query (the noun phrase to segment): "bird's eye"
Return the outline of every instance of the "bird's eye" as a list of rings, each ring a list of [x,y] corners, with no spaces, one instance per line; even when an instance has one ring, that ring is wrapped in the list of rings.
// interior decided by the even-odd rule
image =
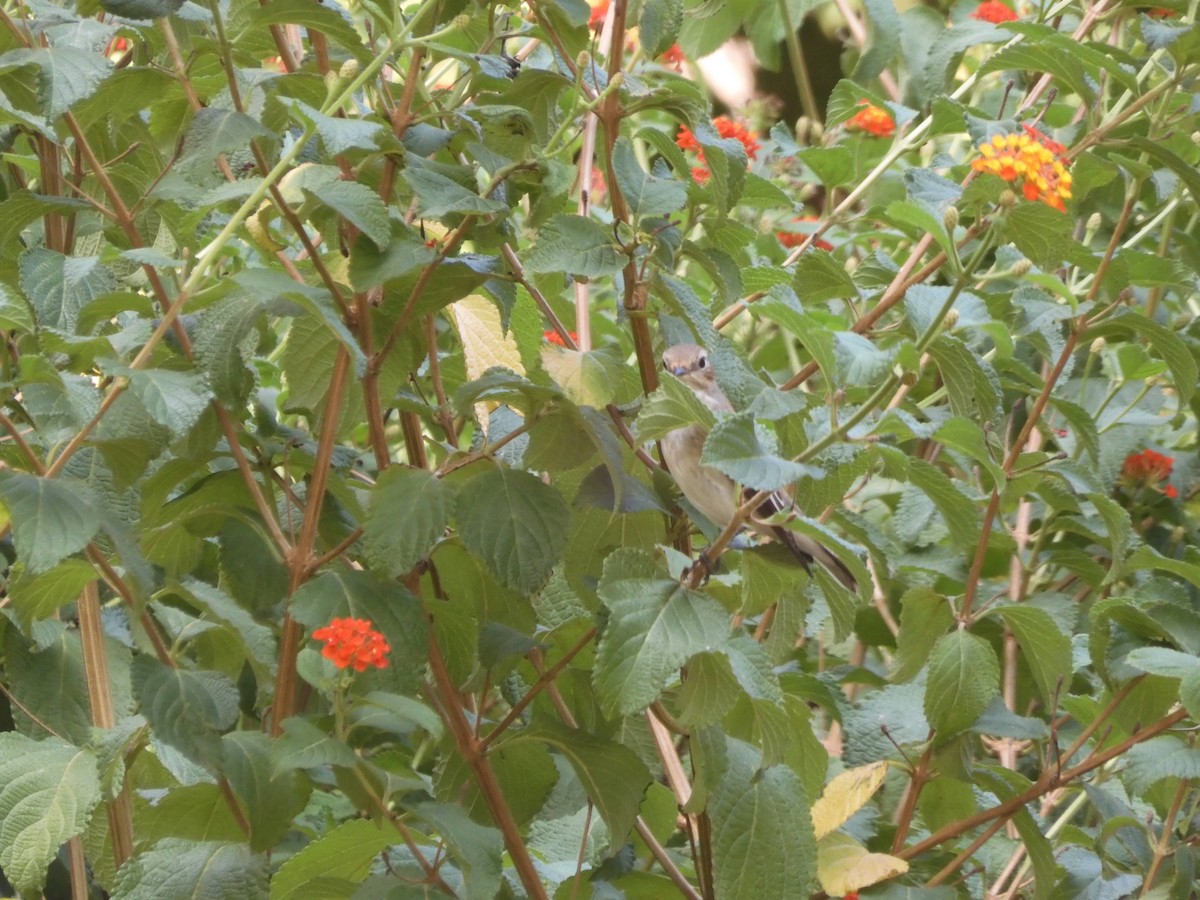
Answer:
[[[698,368],[703,369],[707,366],[707,359],[705,355],[701,354],[698,361]]]

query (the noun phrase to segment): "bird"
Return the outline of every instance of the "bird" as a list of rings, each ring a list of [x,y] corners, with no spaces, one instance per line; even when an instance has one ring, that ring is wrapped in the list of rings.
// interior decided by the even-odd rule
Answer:
[[[660,443],[662,458],[685,498],[714,525],[723,528],[729,525],[744,497],[739,485],[723,472],[701,463],[701,455],[708,432],[705,426],[697,423],[675,429],[663,436]],[[713,365],[705,349],[695,344],[683,343],[670,346],[663,355],[663,368],[684,383],[714,414],[733,413],[733,408],[717,381]],[[746,525],[761,535],[783,543],[807,572],[815,561],[831,573],[841,584],[853,591],[856,585],[854,577],[842,562],[818,542],[783,526],[750,517]],[[777,490],[757,510],[764,519],[793,506],[790,497]]]

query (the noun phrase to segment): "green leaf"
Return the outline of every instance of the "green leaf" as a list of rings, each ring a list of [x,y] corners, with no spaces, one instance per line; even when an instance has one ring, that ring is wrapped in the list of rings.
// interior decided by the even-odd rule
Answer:
[[[410,571],[428,555],[443,534],[448,523],[451,509],[451,499],[441,480],[425,470],[394,466],[382,473],[370,495],[367,514],[364,520],[363,551],[372,568],[387,574],[389,578],[398,578]]]
[[[101,797],[97,759],[91,751],[77,748],[58,738],[35,741],[16,733],[0,733],[0,868],[18,891],[24,894],[38,894],[45,884],[46,870],[66,841],[82,833]]]
[[[525,258],[526,270],[536,273],[567,273],[578,276],[595,277],[614,274],[621,269],[622,263],[611,231],[592,219],[576,215],[558,215],[543,226]]]
[[[766,428],[757,424],[749,412],[726,416],[714,425],[705,442],[700,462],[724,473],[737,482],[758,491],[773,491],[790,484],[805,475],[819,477],[824,473],[820,470],[778,456],[778,446],[773,436]]]
[[[1023,658],[1030,668],[1039,690],[1048,707],[1061,692],[1064,683],[1068,684],[1072,671],[1072,651],[1071,636],[1062,632],[1056,622],[1046,611],[1027,604],[994,607],[994,613],[1005,621],[1016,637],[1022,651]]]
[[[503,839],[498,829],[482,826],[470,820],[462,810],[455,806],[427,803],[412,808],[417,815],[434,825],[449,847],[451,854],[459,863],[465,885],[459,895],[466,900],[493,900],[501,884]]]
[[[788,766],[778,765],[763,769],[760,753],[753,746],[709,730],[701,744],[700,765],[713,769],[707,777],[710,791],[707,808],[712,824],[712,848],[716,895],[727,900],[800,897],[809,895],[816,876],[816,845],[807,797],[801,780]]]
[[[333,737],[307,720],[297,717],[290,717],[282,723],[283,734],[274,741],[270,750],[273,763],[272,774],[295,769],[306,769],[329,765],[349,768],[354,766],[358,759],[353,750],[345,743]]]
[[[503,584],[525,595],[532,594],[544,585],[554,567],[561,559],[567,543],[570,517],[566,502],[557,490],[529,473],[503,468],[496,468],[473,479],[464,486],[455,511],[459,534],[466,548],[484,562]]]
[[[294,106],[298,116],[302,121],[314,123],[318,135],[329,154],[340,154],[352,150],[377,151],[381,137],[387,134],[381,122],[336,116],[327,116],[302,101],[296,100]],[[385,241],[380,247],[387,246]]]
[[[936,729],[940,743],[968,728],[976,721],[999,691],[999,664],[992,646],[980,637],[961,629],[939,638],[931,654],[925,692],[924,712],[932,727]]]
[[[239,646],[258,679],[260,694],[264,694],[271,689],[278,655],[275,636],[271,629],[255,620],[252,615],[221,589],[194,578],[187,577],[179,588],[188,601],[204,613],[206,618],[218,622],[224,626],[232,642]]]
[[[1200,658],[1167,647],[1137,647],[1129,652],[1124,659],[1126,663],[1151,674],[1181,679],[1200,669]]]
[[[112,896],[113,900],[260,900],[267,892],[267,859],[253,853],[245,843],[190,841],[168,837],[131,859],[120,869],[116,886]]]
[[[1200,378],[1200,368],[1184,342],[1175,332],[1139,313],[1121,309],[1089,329],[1080,338],[1081,345],[1100,337],[1130,333],[1145,338],[1170,368],[1172,373],[1172,389],[1178,393],[1180,406],[1185,406],[1190,402]]]
[[[36,574],[48,571],[66,557],[85,548],[101,525],[101,514],[92,492],[85,484],[62,478],[44,478],[10,470],[0,471],[0,501],[7,509],[13,532],[18,560],[25,564],[27,573]]]
[[[362,232],[380,249],[386,248],[391,238],[391,227],[387,210],[379,194],[363,184],[339,179],[310,179],[303,182],[300,186],[304,191],[334,210]]]
[[[624,358],[618,358],[609,350],[583,352],[554,346],[548,343],[541,348],[541,361],[546,372],[567,398],[577,405],[602,409],[616,398],[625,364]]]
[[[710,595],[686,589],[665,574],[646,552],[625,547],[607,556],[597,594],[612,614],[598,647],[594,683],[601,706],[610,714],[619,713],[625,715],[641,711],[657,699],[666,683],[692,655],[721,648],[730,638],[729,614]]]
[[[188,433],[208,407],[213,396],[197,373],[164,369],[146,369],[134,370],[123,367],[113,367],[111,373],[128,377],[131,392],[140,400],[153,420],[167,427],[174,438],[180,438]]]
[[[1002,240],[1010,241],[1031,261],[1042,270],[1051,270],[1058,267],[1077,245],[1071,234],[1073,222],[1071,217],[1040,202],[1020,202],[1010,211],[1000,230]]]
[[[71,257],[43,248],[34,248],[21,254],[19,259],[21,289],[31,301],[37,316],[38,325],[66,333],[74,333],[82,307],[101,295],[116,289],[116,283],[109,270],[95,257]]]
[[[697,424],[711,426],[715,420],[713,414],[690,388],[673,376],[663,377],[658,389],[645,400],[636,422],[635,428],[639,444],[657,440],[676,429]]]
[[[653,58],[660,55],[676,42],[683,23],[683,0],[646,0],[642,7],[638,22],[639,30],[639,42],[649,58]]]
[[[1131,748],[1125,756],[1124,780],[1131,791],[1138,795],[1144,794],[1154,783],[1166,778],[1200,779],[1200,750],[1190,746],[1173,735],[1160,735]]]
[[[295,24],[320,33],[339,47],[362,62],[366,62],[373,58],[374,52],[360,37],[349,14],[341,7],[336,5],[315,4],[306,0],[271,0],[269,4],[252,7],[249,13],[249,22],[252,27],[246,29],[245,39],[248,43],[258,39],[262,32],[257,26],[279,24]]]
[[[566,758],[608,828],[611,849],[615,850],[623,846],[635,822],[643,797],[653,780],[645,765],[631,749],[613,740],[556,725],[544,724],[520,732],[501,744],[531,741],[547,744]]]
[[[868,39],[851,78],[862,83],[868,83],[877,76],[890,64],[900,44],[901,31],[899,15],[892,0],[865,0],[865,8],[868,25]]]
[[[1194,720],[1200,720],[1200,669],[1194,669],[1181,679],[1179,694],[1180,700]]]
[[[29,303],[23,298],[4,284],[0,283],[0,329],[25,333],[32,333],[36,327],[33,311]]]
[[[901,598],[900,627],[896,642],[897,647],[890,677],[893,682],[899,683],[909,681],[916,677],[929,659],[932,649],[938,640],[950,630],[954,621],[953,610],[945,597],[927,588],[916,587],[909,590]]]
[[[80,559],[66,559],[41,574],[16,573],[12,574],[6,587],[13,606],[22,623],[27,626],[32,622],[50,617],[61,607],[76,600],[85,586],[98,578],[90,562]]]
[[[94,52],[82,52],[75,47],[57,47],[10,50],[0,55],[0,70],[29,65],[37,66],[40,74],[39,89],[42,112],[48,120],[56,119],[76,103],[94,94],[113,70],[112,62],[102,55]]]
[[[99,0],[99,4],[105,11],[124,18],[139,20],[146,20],[166,17],[175,14],[182,6],[185,0]]]
[[[219,732],[232,726],[238,715],[239,697],[236,685],[226,676],[220,672],[180,669],[166,666],[150,656],[142,655],[135,658],[131,671],[134,693],[146,718],[158,738],[198,764],[216,766],[222,754]]]
[[[397,836],[394,831],[378,822],[365,819],[352,819],[336,826],[287,859],[271,879],[270,900],[306,900],[310,895],[307,890],[310,883],[317,879],[337,879],[357,885],[369,877],[377,856],[394,843]]]
[[[613,147],[613,167],[619,188],[631,210],[638,216],[661,216],[681,209],[687,201],[687,188],[683,182],[673,177],[659,177],[645,172],[638,161],[630,141],[622,136]]]
[[[1080,97],[1083,102],[1089,104],[1094,101],[1095,91],[1088,81],[1088,77],[1076,53],[1072,52],[1078,45],[1074,40],[1070,44],[1071,51],[1061,47],[1057,48],[1047,41],[1034,42],[1027,40],[1021,43],[1004,49],[992,55],[979,70],[981,74],[997,71],[1028,69],[1053,75],[1056,81]],[[1053,30],[1046,26],[1043,31],[1053,34]]]
[[[1027,808],[1019,807],[1013,815],[1013,821],[1033,868],[1035,881],[1034,900],[1047,900],[1058,895],[1055,888],[1062,871],[1056,861],[1054,848]],[[977,770],[977,778],[980,784],[994,793],[1002,800],[1009,800],[1029,789],[1032,785],[1027,778],[1015,771],[995,766],[980,766]]]
[[[273,137],[260,121],[244,113],[213,106],[199,109],[189,126],[183,141],[182,152],[176,166],[181,173],[199,176],[215,171],[217,157],[222,154],[246,149],[252,139]]]
[[[417,194],[421,202],[422,214],[429,218],[438,218],[453,213],[480,215],[492,215],[508,212],[508,205],[498,200],[481,197],[445,175],[423,168],[410,167],[403,170],[402,175]]]
[[[236,731],[223,737],[222,771],[240,800],[250,827],[249,845],[255,852],[265,852],[278,844],[293,826],[293,819],[305,809],[312,786],[303,775],[291,769],[280,772],[273,771],[271,763],[272,742],[267,735],[253,731]]]

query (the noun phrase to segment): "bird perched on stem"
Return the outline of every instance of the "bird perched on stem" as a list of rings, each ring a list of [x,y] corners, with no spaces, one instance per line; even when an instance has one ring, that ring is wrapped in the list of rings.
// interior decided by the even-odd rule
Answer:
[[[743,498],[738,485],[723,472],[701,463],[701,456],[708,431],[703,425],[695,424],[673,430],[660,439],[663,459],[687,500],[715,525],[724,528],[732,521]],[[708,408],[717,414],[733,412],[733,408],[718,384],[712,363],[704,349],[694,344],[678,344],[666,349],[663,358],[664,368],[687,385]],[[812,539],[782,526],[750,517],[746,525],[761,535],[782,542],[807,571],[814,561],[825,568],[846,587],[853,590],[855,586],[854,576],[832,553]],[[791,507],[790,498],[777,490],[758,509],[759,516],[766,518]]]

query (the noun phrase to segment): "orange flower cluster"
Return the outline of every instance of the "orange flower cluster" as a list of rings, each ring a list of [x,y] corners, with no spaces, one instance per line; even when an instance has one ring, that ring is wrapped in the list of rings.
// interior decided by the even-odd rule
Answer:
[[[1134,486],[1146,486],[1170,498],[1175,498],[1179,495],[1177,489],[1169,484],[1162,488],[1157,486],[1171,476],[1174,462],[1173,458],[1149,449],[1140,452],[1128,456],[1123,465],[1122,476]]]
[[[883,108],[870,104],[866,99],[860,100],[859,105],[866,107],[848,120],[847,127],[853,130],[861,130],[878,137],[891,137],[895,132],[895,121],[889,112]]]
[[[808,233],[782,230],[775,233],[776,237],[783,246],[790,249],[799,246],[808,237]],[[822,239],[816,239],[811,246],[821,250],[830,251],[834,249],[833,245]],[[793,223],[817,223],[821,221],[815,216],[807,215],[793,218]]]
[[[349,618],[332,619],[329,625],[316,629],[313,633],[313,639],[326,642],[321,655],[332,661],[339,670],[353,667],[355,671],[362,672],[369,666],[384,668],[388,665],[387,655],[391,649],[381,633],[377,632],[368,620]]]
[[[756,159],[761,146],[754,132],[724,116],[713,119],[712,124],[722,138],[733,138],[742,143],[750,160]],[[695,151],[700,162],[705,162],[704,151],[691,130],[686,126],[681,126],[675,142],[682,149]],[[700,184],[704,184],[710,176],[710,172],[704,165],[692,169],[693,178]]]
[[[1066,149],[1026,124],[1024,134],[997,135],[990,141],[979,144],[980,157],[973,161],[972,168],[976,171],[990,173],[1021,187],[1026,200],[1040,200],[1060,212],[1065,212],[1064,200],[1071,198],[1072,176],[1067,169]]]
[[[563,347],[568,346],[561,336],[556,330],[548,330],[543,332],[543,338],[548,342]],[[567,331],[570,337],[578,346],[578,336],[576,332],[572,331]]]
[[[660,60],[664,65],[674,69],[677,72],[682,72],[683,65],[686,60],[686,56],[678,43],[675,43],[660,55]]]
[[[1018,20],[1018,16],[1013,9],[998,0],[986,0],[972,13],[971,18],[995,24]]]

